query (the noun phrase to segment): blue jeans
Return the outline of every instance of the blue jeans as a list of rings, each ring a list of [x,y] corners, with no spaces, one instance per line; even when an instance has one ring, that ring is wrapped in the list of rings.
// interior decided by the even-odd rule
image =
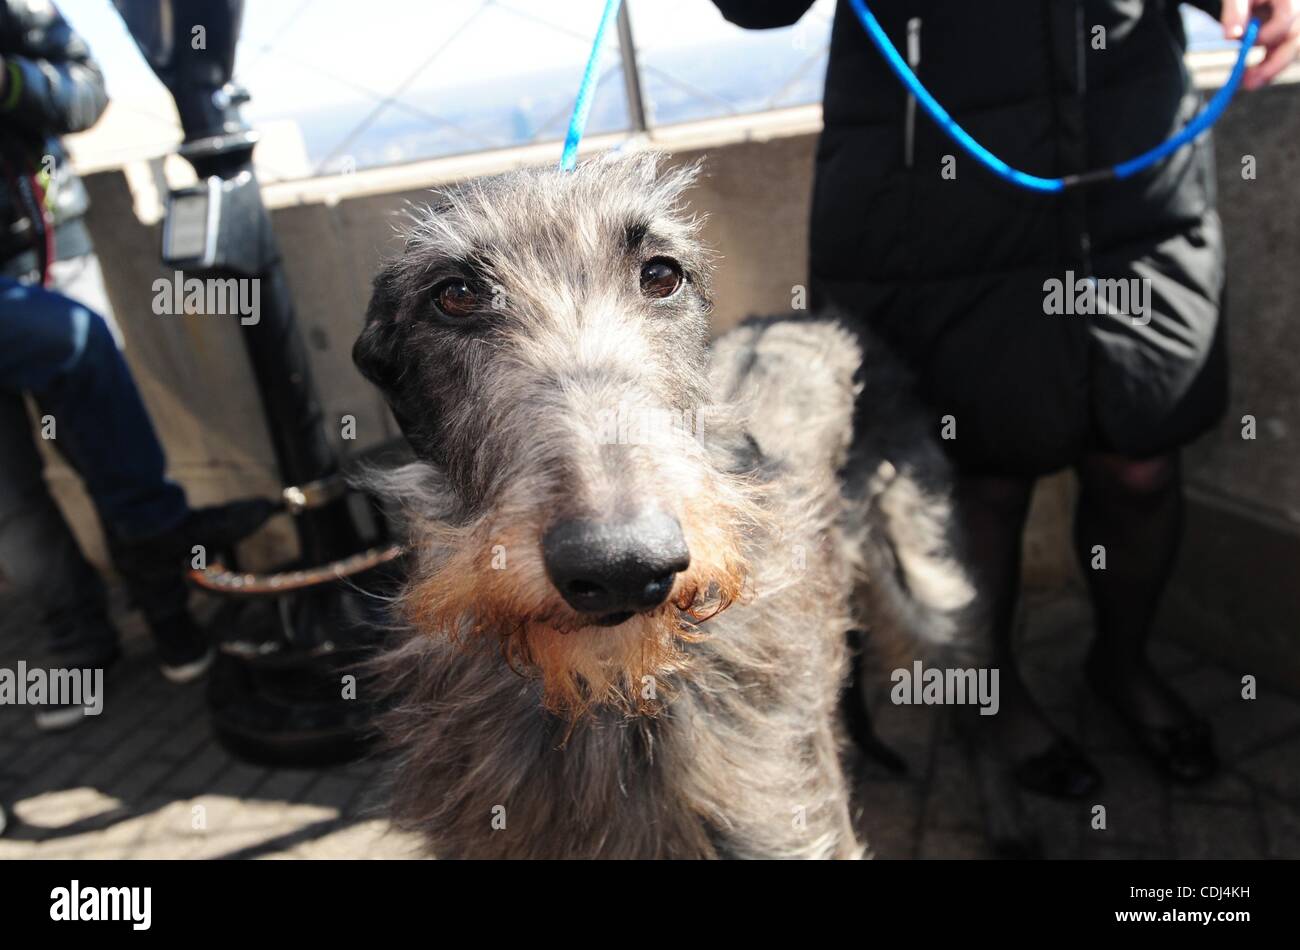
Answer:
[[[108,534],[125,543],[159,535],[179,525],[187,517],[188,507],[183,490],[165,476],[165,456],[128,368],[103,318],[65,295],[0,276],[0,392],[33,394],[42,412],[54,418],[55,445],[79,474]],[[0,457],[0,478],[4,477],[5,460]]]

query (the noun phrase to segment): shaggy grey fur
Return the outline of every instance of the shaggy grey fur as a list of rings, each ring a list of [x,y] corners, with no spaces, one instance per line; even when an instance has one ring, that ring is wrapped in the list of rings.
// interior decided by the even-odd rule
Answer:
[[[681,203],[694,169],[661,170],[658,158],[644,155],[585,164],[572,173],[528,170],[450,190],[417,216],[404,253],[380,272],[355,361],[383,390],[421,461],[378,477],[377,486],[405,509],[418,553],[406,599],[412,603],[449,579],[440,573],[467,539],[528,525],[523,544],[515,538],[504,580],[532,599],[542,597],[535,529],[558,515],[603,513],[650,501],[677,513],[688,532],[720,527],[736,534],[748,563],[747,595],[700,626],[701,637],[681,645],[683,658],[648,677],[663,694],[650,711],[603,697],[577,714],[548,710],[541,680],[505,663],[494,637],[470,633],[458,639],[410,628],[380,663],[380,675],[399,701],[386,726],[398,754],[393,781],[394,814],[440,857],[679,857],[849,858],[864,853],[851,824],[837,705],[847,668],[846,630],[865,621],[872,631],[946,642],[970,592],[948,554],[943,462],[901,394],[907,383],[889,359],[841,320],[795,316],[750,322],[707,347],[709,260]],[[695,435],[663,445],[610,444],[597,421],[614,405],[661,406],[703,421]],[[493,302],[465,323],[438,316],[428,296],[449,275],[467,275]],[[637,289],[641,263],[662,256],[681,262],[686,281],[670,299],[648,301]],[[635,618],[618,628],[573,628],[560,642],[600,656],[601,644],[652,630]],[[711,518],[735,518],[734,525],[700,525]]]

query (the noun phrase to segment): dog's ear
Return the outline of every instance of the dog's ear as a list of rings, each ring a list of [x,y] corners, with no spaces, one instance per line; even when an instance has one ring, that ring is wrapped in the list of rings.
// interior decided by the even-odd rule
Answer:
[[[396,398],[403,373],[403,366],[400,360],[402,350],[397,315],[401,300],[398,284],[398,273],[395,265],[388,265],[377,274],[373,282],[372,295],[368,306],[363,329],[352,349],[352,359],[362,375],[382,390],[391,403]]]

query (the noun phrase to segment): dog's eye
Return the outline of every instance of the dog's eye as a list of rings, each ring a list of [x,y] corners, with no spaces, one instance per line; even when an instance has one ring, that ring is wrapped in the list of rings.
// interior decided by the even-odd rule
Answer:
[[[683,274],[680,264],[674,260],[664,257],[658,257],[647,262],[641,267],[640,280],[641,291],[645,296],[653,298],[666,298],[672,296],[679,288],[683,281]]]
[[[438,310],[447,317],[459,319],[471,316],[477,308],[478,296],[464,278],[452,278],[435,287],[434,300]]]

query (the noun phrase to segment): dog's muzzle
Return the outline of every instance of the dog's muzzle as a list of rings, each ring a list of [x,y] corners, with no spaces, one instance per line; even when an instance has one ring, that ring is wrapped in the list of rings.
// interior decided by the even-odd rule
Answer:
[[[670,514],[653,509],[626,520],[597,521],[581,519],[563,520],[549,527],[542,540],[544,562],[551,582],[572,609],[594,617],[597,624],[613,626],[626,620],[635,613],[649,611],[661,606],[671,593],[676,575],[690,566],[690,554],[679,522]]]

